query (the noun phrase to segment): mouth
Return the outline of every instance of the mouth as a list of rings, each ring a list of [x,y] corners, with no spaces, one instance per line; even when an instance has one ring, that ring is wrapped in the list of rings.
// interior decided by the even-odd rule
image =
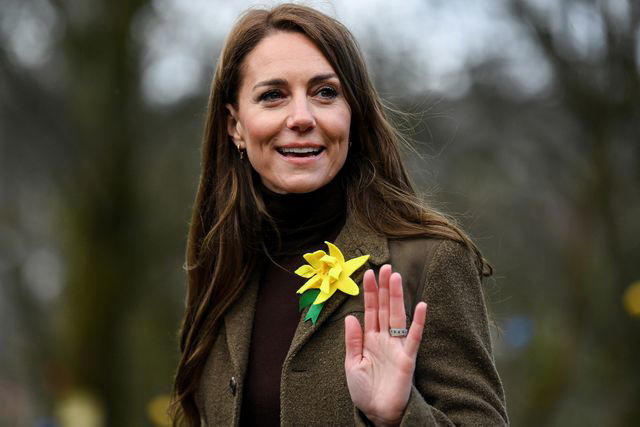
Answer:
[[[275,149],[282,155],[286,157],[311,157],[316,156],[322,153],[326,149],[323,147],[279,147]]]

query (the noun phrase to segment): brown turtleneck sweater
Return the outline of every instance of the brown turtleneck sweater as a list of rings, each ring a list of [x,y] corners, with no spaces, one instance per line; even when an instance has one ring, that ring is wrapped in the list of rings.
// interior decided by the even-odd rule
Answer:
[[[280,426],[280,385],[282,366],[300,318],[297,289],[304,283],[305,279],[294,274],[295,269],[305,263],[302,254],[320,249],[327,250],[324,241],[334,241],[345,222],[346,214],[346,199],[336,179],[314,192],[299,194],[276,194],[263,187],[262,194],[268,211],[274,219],[280,235],[280,244],[274,231],[265,234],[265,266],[262,272],[251,339],[251,344],[242,402],[240,425]]]

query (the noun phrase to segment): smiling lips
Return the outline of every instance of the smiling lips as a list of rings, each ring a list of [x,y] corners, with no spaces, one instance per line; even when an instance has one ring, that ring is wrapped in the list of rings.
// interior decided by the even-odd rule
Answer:
[[[308,146],[304,147],[279,147],[275,149],[282,155],[286,157],[311,157],[316,156],[320,154],[324,151],[325,147],[311,147]]]

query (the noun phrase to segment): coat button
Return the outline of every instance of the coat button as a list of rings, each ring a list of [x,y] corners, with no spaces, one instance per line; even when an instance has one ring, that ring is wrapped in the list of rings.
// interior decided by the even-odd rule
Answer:
[[[237,383],[235,378],[233,375],[230,379],[229,383],[229,387],[232,394],[235,396],[237,387]]]

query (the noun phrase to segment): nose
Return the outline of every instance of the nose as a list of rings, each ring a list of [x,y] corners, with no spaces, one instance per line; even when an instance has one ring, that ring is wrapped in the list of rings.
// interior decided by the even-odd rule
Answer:
[[[287,126],[288,128],[298,132],[305,132],[312,129],[316,126],[315,118],[312,112],[308,101],[305,96],[294,100],[291,104],[291,110],[287,120]]]

